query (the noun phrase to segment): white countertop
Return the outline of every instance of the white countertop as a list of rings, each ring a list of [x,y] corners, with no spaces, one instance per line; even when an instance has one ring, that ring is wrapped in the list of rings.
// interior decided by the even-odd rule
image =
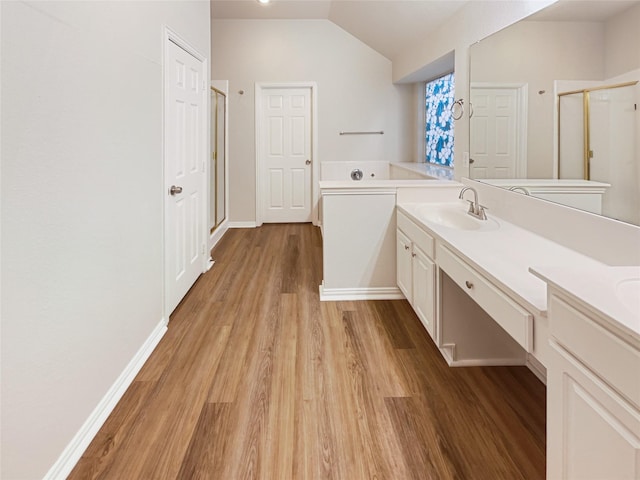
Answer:
[[[389,164],[403,169],[432,177],[436,179],[447,180],[454,180],[454,172],[452,168],[440,166],[428,163],[408,162],[392,162]]]
[[[499,228],[491,230],[464,230],[446,227],[420,216],[419,209],[421,203],[399,203],[398,208],[446,243],[475,268],[498,286],[537,314],[546,315],[547,307],[546,282],[529,272],[530,266],[578,268],[590,271],[602,271],[604,264],[536,234],[503,220],[488,213],[489,220],[498,222]],[[460,200],[460,208],[466,211],[466,202]]]
[[[630,335],[640,340],[640,297],[635,297],[632,301],[634,305],[624,305],[617,297],[616,289],[620,283],[633,279],[640,279],[640,266],[610,266],[602,264],[598,266],[562,267],[556,266],[539,266],[535,265],[530,269],[532,273],[570,296],[587,305],[590,309],[603,316],[623,333]]]
[[[319,187],[321,190],[338,189],[392,189],[398,187],[422,187],[427,186],[432,187],[440,185],[445,186],[450,186],[452,182],[447,180],[431,180],[427,179],[421,180],[381,180],[377,179],[365,180],[360,181],[346,180],[325,180],[319,181]]]

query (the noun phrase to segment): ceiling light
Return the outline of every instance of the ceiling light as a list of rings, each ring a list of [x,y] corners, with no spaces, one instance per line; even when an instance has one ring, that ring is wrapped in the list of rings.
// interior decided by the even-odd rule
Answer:
[[[271,1],[269,0],[257,0],[258,2],[259,3],[265,5],[269,3]]]

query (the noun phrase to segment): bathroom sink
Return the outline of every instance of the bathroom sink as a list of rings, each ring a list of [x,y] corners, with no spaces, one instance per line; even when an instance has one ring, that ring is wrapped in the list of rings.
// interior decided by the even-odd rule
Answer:
[[[466,204],[460,203],[442,203],[440,204],[427,204],[421,205],[417,208],[417,212],[420,218],[428,222],[431,222],[448,228],[461,230],[480,231],[497,230],[500,226],[495,220],[490,218],[485,220],[476,219],[467,213],[467,208]]]
[[[636,315],[640,315],[640,278],[632,278],[623,280],[617,283],[616,290],[616,295],[625,308]]]

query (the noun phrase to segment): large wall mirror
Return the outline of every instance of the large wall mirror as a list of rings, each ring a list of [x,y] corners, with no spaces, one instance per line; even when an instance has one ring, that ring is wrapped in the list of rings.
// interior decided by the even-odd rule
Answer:
[[[638,107],[640,96],[640,1],[588,1],[563,0],[479,42],[470,48],[470,96],[472,107],[470,118],[470,155],[469,176],[473,178],[631,223],[640,225],[640,125]]]

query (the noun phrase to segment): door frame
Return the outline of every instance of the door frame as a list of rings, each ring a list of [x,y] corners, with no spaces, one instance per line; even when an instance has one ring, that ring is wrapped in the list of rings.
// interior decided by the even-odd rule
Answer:
[[[202,65],[203,70],[202,87],[203,105],[200,137],[201,145],[202,168],[201,173],[202,181],[201,192],[207,192],[207,165],[208,151],[210,147],[209,116],[210,107],[209,100],[209,74],[207,57],[202,54],[177,33],[165,25],[163,30],[162,43],[162,156],[162,185],[161,189],[163,212],[162,216],[163,232],[162,242],[163,260],[162,266],[163,318],[165,325],[168,325],[171,312],[168,303],[168,265],[169,259],[168,244],[169,226],[167,221],[170,197],[167,191],[168,180],[167,175],[168,170],[167,133],[166,116],[168,101],[167,74],[170,42],[174,44],[198,60]],[[208,204],[203,200],[203,204],[207,208],[202,208],[201,221],[203,226],[201,244],[205,249],[208,243]],[[200,251],[202,273],[206,271],[207,265],[207,254]]]
[[[475,82],[470,84],[470,99],[473,90],[492,89],[501,89],[514,90],[516,94],[517,119],[518,123],[516,130],[517,142],[516,150],[517,156],[515,167],[514,178],[527,178],[527,147],[528,125],[528,83],[481,82]],[[471,127],[469,133],[469,142],[471,142]],[[469,164],[469,177],[471,168]]]
[[[262,98],[264,93],[271,89],[309,88],[311,96],[311,166],[311,216],[313,225],[318,225],[319,185],[319,165],[317,151],[317,140],[318,136],[317,129],[317,82],[283,82],[275,83],[255,82],[255,134],[256,196],[255,208],[256,212],[256,219],[255,223],[257,227],[262,225],[265,216],[264,209],[264,204],[261,200],[266,188],[265,179],[261,173],[263,169],[263,162],[260,155],[261,121],[263,112],[262,105]]]

